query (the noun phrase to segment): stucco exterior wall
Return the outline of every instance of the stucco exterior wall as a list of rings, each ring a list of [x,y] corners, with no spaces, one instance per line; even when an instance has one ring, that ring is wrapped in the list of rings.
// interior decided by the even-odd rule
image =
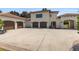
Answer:
[[[51,14],[50,21],[50,26],[52,21],[53,23],[55,20],[56,24],[56,28],[59,28],[59,19],[57,19],[57,13],[49,13]]]
[[[49,28],[49,26],[50,26],[52,21],[56,21],[57,20],[56,17],[57,19],[57,14],[55,13],[43,12],[39,12],[41,13],[31,13],[31,28],[32,26],[32,22],[47,22],[47,28]],[[44,16],[41,18],[36,18],[36,14],[42,14]],[[51,16],[50,17],[50,15],[51,15]],[[40,24],[39,23],[39,25],[40,25]]]
[[[31,28],[32,26],[32,22],[47,22],[47,26],[48,28],[50,23],[49,22],[50,17],[49,16],[49,12],[41,12],[39,13],[32,13],[31,16]],[[36,14],[42,14],[44,16],[41,18],[36,18]]]

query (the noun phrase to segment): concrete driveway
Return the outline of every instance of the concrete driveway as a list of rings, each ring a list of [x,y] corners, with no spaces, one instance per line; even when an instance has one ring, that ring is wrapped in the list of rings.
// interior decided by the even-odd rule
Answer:
[[[21,51],[69,51],[70,50],[72,46],[74,41],[79,39],[79,33],[78,35],[76,30],[72,30],[60,29],[38,29],[26,28],[22,28],[24,29],[9,30],[7,33],[0,35],[0,47],[3,48],[8,49],[6,50]]]

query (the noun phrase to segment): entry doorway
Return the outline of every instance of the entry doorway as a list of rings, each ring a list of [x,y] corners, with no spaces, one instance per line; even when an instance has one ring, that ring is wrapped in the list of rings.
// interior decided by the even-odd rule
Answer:
[[[52,22],[51,23],[51,28],[56,28],[56,22],[54,21]]]
[[[74,29],[74,20],[65,20],[64,23],[64,28],[69,29]]]

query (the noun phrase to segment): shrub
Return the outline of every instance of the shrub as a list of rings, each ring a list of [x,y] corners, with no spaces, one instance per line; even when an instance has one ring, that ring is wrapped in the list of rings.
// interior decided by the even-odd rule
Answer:
[[[0,18],[0,30],[2,28],[4,24],[2,20]]]

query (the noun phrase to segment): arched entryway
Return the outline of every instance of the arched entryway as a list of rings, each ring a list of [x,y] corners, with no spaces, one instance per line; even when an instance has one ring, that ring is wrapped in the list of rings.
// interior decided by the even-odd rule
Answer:
[[[23,28],[23,22],[17,22],[17,28]]]
[[[65,20],[64,23],[64,28],[70,29],[74,29],[74,20]]]
[[[4,29],[8,30],[11,29],[15,29],[15,23],[12,21],[4,21]]]

